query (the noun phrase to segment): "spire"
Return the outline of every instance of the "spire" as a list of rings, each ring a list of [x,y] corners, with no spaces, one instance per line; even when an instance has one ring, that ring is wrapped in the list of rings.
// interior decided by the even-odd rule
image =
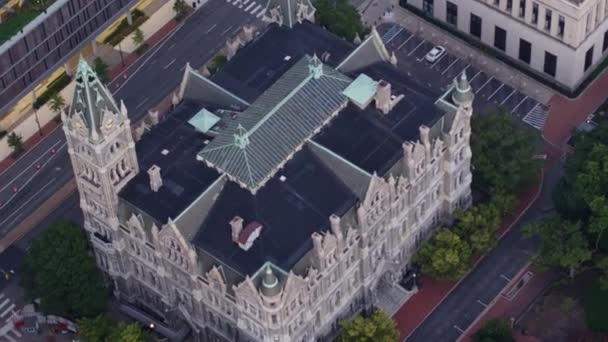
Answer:
[[[270,265],[267,265],[264,274],[262,282],[262,292],[265,296],[270,297],[274,296],[279,293],[280,288],[279,286],[279,282],[277,278],[272,271]]]
[[[471,87],[466,75],[466,71],[464,71],[458,79],[459,80],[454,80],[455,85],[454,86],[454,90],[452,94],[452,101],[457,105],[469,105],[473,102],[474,94]]]
[[[353,41],[354,44],[359,45],[360,45],[362,41],[359,35],[359,33],[356,33],[356,35]]]
[[[78,127],[70,127],[74,129],[82,129],[83,133],[85,128],[88,133],[88,138],[93,141],[99,141],[127,117],[120,117],[126,114],[126,109],[122,103],[120,110],[111,94],[85,60],[81,57],[79,61],[75,75],[75,87],[69,111],[66,118],[71,121],[76,116],[80,117],[76,121]]]

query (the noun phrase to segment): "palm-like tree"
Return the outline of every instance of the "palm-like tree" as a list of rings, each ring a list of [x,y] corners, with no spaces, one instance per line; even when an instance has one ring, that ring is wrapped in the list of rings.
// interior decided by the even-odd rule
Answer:
[[[58,115],[59,115],[64,108],[66,104],[65,99],[58,93],[57,93],[50,99],[49,103],[49,107],[52,111]]]

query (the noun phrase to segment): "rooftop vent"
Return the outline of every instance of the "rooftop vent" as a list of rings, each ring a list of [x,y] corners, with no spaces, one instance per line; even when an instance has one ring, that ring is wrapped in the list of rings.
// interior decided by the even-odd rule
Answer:
[[[288,55],[284,57],[284,61],[289,61],[292,57]]]
[[[279,178],[281,182],[285,182],[287,178],[283,175],[282,174]]]
[[[169,154],[169,150],[165,149],[164,148],[161,152],[162,155],[165,156]]]

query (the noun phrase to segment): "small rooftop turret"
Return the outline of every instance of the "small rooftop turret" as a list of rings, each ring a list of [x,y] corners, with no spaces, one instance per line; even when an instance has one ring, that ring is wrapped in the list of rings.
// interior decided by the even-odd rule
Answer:
[[[273,297],[279,293],[280,289],[279,282],[277,278],[274,274],[270,266],[271,265],[267,265],[263,276],[262,283],[262,288],[261,290],[263,295],[267,297]]]
[[[458,80],[454,80],[455,85],[454,90],[452,94],[452,100],[456,105],[461,106],[470,106],[472,103],[474,98],[474,94],[471,87],[466,75],[464,70]]]

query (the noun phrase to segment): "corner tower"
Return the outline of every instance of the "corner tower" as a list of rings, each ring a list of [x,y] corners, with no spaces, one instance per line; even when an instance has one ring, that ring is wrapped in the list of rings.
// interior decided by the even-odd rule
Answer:
[[[129,121],[124,103],[116,104],[111,94],[87,63],[81,58],[74,78],[76,82],[68,113],[62,113],[63,127],[66,137],[72,165],[80,196],[80,205],[84,215],[86,230],[105,244],[106,249],[111,245],[114,232],[118,227],[118,221],[116,213],[118,199],[117,195],[121,188],[139,171],[136,154]]]

